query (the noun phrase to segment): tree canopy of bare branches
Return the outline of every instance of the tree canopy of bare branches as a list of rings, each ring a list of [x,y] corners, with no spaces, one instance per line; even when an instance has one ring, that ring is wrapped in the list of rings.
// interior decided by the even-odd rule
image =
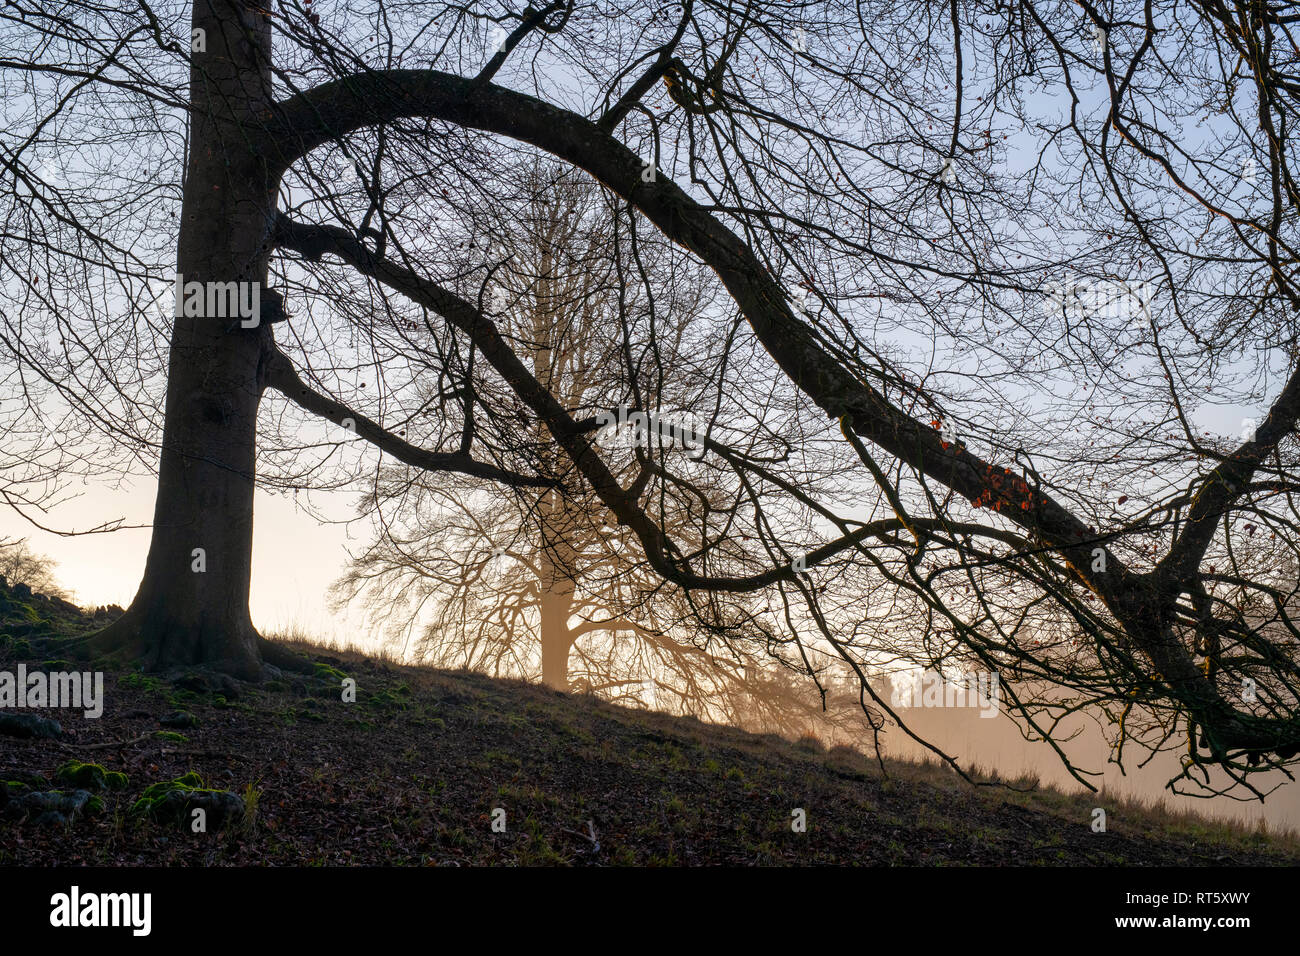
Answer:
[[[742,2],[485,4],[339,2],[324,12],[223,1],[42,5],[16,1],[0,12],[4,105],[3,345],[34,381],[160,476],[154,537],[138,598],[98,643],[163,665],[200,660],[253,675],[263,652],[247,614],[254,481],[298,487],[353,481],[378,460],[353,448],[355,438],[414,468],[493,480],[506,492],[563,487],[569,473],[635,539],[648,567],[701,611],[739,595],[762,595],[758,610],[714,637],[804,658],[814,645],[843,659],[873,698],[868,671],[897,666],[981,666],[1008,676],[1008,705],[1037,733],[1074,707],[1102,708],[1123,738],[1186,750],[1185,778],[1211,790],[1239,786],[1300,754],[1295,620],[1295,430],[1300,411],[1294,250],[1298,190],[1290,161],[1300,55],[1287,9],[1253,2]],[[486,299],[517,249],[482,226],[522,197],[520,170],[541,153],[600,183],[631,254],[653,234],[711,272],[710,367],[694,369],[706,464],[734,494],[722,513],[698,496],[689,465],[659,456],[631,484],[595,440],[600,414],[622,401],[649,414],[659,398],[628,365],[662,360],[654,311],[635,342],[608,350],[622,394],[572,405],[530,366]],[[155,304],[172,271],[201,284],[252,283],[262,292],[259,315],[159,314]]]

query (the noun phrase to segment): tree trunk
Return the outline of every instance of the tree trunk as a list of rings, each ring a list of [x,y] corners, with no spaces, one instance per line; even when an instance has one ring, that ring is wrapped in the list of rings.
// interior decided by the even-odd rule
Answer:
[[[569,653],[574,641],[569,625],[574,589],[572,569],[573,551],[562,524],[556,519],[562,516],[562,503],[554,492],[547,494],[539,504],[539,511],[543,519],[543,544],[538,553],[540,600],[540,629],[543,684],[556,690],[569,691],[568,664]]]
[[[174,318],[153,534],[141,586],[127,614],[93,641],[99,650],[122,651],[156,669],[202,663],[246,678],[262,672],[257,636],[249,615],[257,411],[263,386],[262,366],[271,331],[264,324],[244,329],[239,315]],[[251,123],[270,101],[270,29],[265,17],[235,0],[200,1],[194,5],[193,26],[207,48],[194,52],[191,79],[190,151],[178,241],[177,270],[186,282],[256,282],[262,303],[276,193],[261,161],[245,148],[239,125]]]
[[[568,626],[572,596],[572,590],[548,590],[543,591],[541,601],[541,626],[542,678],[545,685],[557,690],[568,691],[570,687],[568,677],[568,661],[570,650],[574,641]]]

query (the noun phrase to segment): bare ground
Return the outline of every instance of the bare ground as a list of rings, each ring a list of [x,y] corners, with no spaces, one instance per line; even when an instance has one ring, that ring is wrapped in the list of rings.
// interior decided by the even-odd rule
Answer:
[[[972,786],[936,767],[889,761],[883,769],[855,750],[758,735],[468,673],[427,670],[303,645],[315,671],[261,684],[222,682],[199,671],[170,681],[124,668],[105,673],[105,715],[96,721],[68,711],[41,711],[65,727],[59,740],[0,737],[0,781],[14,781],[10,795],[68,787],[52,782],[57,769],[73,758],[128,775],[125,790],[100,792],[101,808],[63,824],[0,816],[0,863],[11,865],[396,865],[1035,865],[1296,865],[1300,846],[1293,837],[1166,813],[1102,796]],[[1,589],[0,668],[70,669],[71,638],[106,623],[74,609]],[[196,771],[208,787],[234,791],[248,807],[244,820],[216,832],[196,833],[131,811],[146,786]],[[198,726],[166,730],[159,719],[180,710],[194,715]],[[1107,832],[1092,832],[1093,808],[1107,811]],[[342,701],[343,677],[356,680],[357,701]],[[806,813],[806,833],[791,827],[797,808]],[[497,808],[504,810],[504,833],[492,830]]]

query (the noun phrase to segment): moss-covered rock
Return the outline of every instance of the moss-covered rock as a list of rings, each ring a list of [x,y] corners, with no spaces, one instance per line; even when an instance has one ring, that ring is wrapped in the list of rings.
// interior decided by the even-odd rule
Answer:
[[[157,782],[148,786],[132,807],[132,813],[146,812],[151,804],[165,794],[173,790],[203,790],[205,786],[201,776],[196,771],[191,771],[182,776],[170,781]]]
[[[159,724],[164,727],[175,730],[180,730],[197,727],[199,723],[198,717],[186,710],[178,710],[159,719]]]
[[[102,810],[102,803],[85,789],[78,789],[69,794],[58,790],[27,793],[16,799],[9,798],[4,805],[4,814],[11,819],[29,820],[38,826],[65,825],[72,823],[84,811]]]
[[[314,676],[333,685],[337,686],[347,679],[347,675],[341,671],[327,664],[316,662],[313,667]]]
[[[40,738],[53,739],[59,737],[62,733],[61,725],[56,721],[31,714],[0,713],[0,734],[25,739]]]
[[[154,803],[149,812],[150,817],[161,823],[178,825],[183,829],[190,830],[195,810],[202,810],[207,833],[223,829],[242,820],[246,812],[243,800],[234,792],[222,790],[174,790],[165,794]]]
[[[126,790],[129,780],[126,774],[108,770],[100,765],[71,760],[58,768],[54,776],[55,781],[91,791],[113,790]]]
[[[195,809],[203,810],[208,832],[216,831],[241,820],[246,812],[243,800],[234,792],[207,788],[197,772],[192,771],[179,778],[150,785],[133,805],[130,812],[160,823],[178,825],[189,831]]]

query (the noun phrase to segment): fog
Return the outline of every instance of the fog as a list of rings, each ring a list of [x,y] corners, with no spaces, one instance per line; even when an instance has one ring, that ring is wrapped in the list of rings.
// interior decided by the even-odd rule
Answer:
[[[1114,797],[1136,798],[1149,803],[1161,803],[1170,810],[1253,824],[1266,820],[1269,829],[1296,829],[1300,822],[1300,787],[1281,772],[1259,775],[1250,782],[1263,792],[1276,788],[1263,803],[1223,797],[1190,796],[1173,792],[1167,784],[1180,773],[1180,752],[1166,749],[1153,756],[1130,740],[1124,746],[1123,769],[1111,760],[1112,749],[1106,735],[1113,737],[1116,729],[1105,720],[1074,715],[1074,719],[1063,721],[1056,742],[1085,779],[1098,789],[1098,804],[1111,814]],[[1087,789],[1072,776],[1052,746],[1040,740],[1028,741],[1015,721],[1000,707],[993,717],[982,717],[980,707],[902,707],[898,712],[912,731],[956,759],[961,767],[996,772],[1005,781],[1024,776],[1067,792],[1083,792]],[[937,758],[892,725],[882,736],[885,754],[918,761]],[[1184,791],[1199,790],[1183,779],[1177,788]]]

